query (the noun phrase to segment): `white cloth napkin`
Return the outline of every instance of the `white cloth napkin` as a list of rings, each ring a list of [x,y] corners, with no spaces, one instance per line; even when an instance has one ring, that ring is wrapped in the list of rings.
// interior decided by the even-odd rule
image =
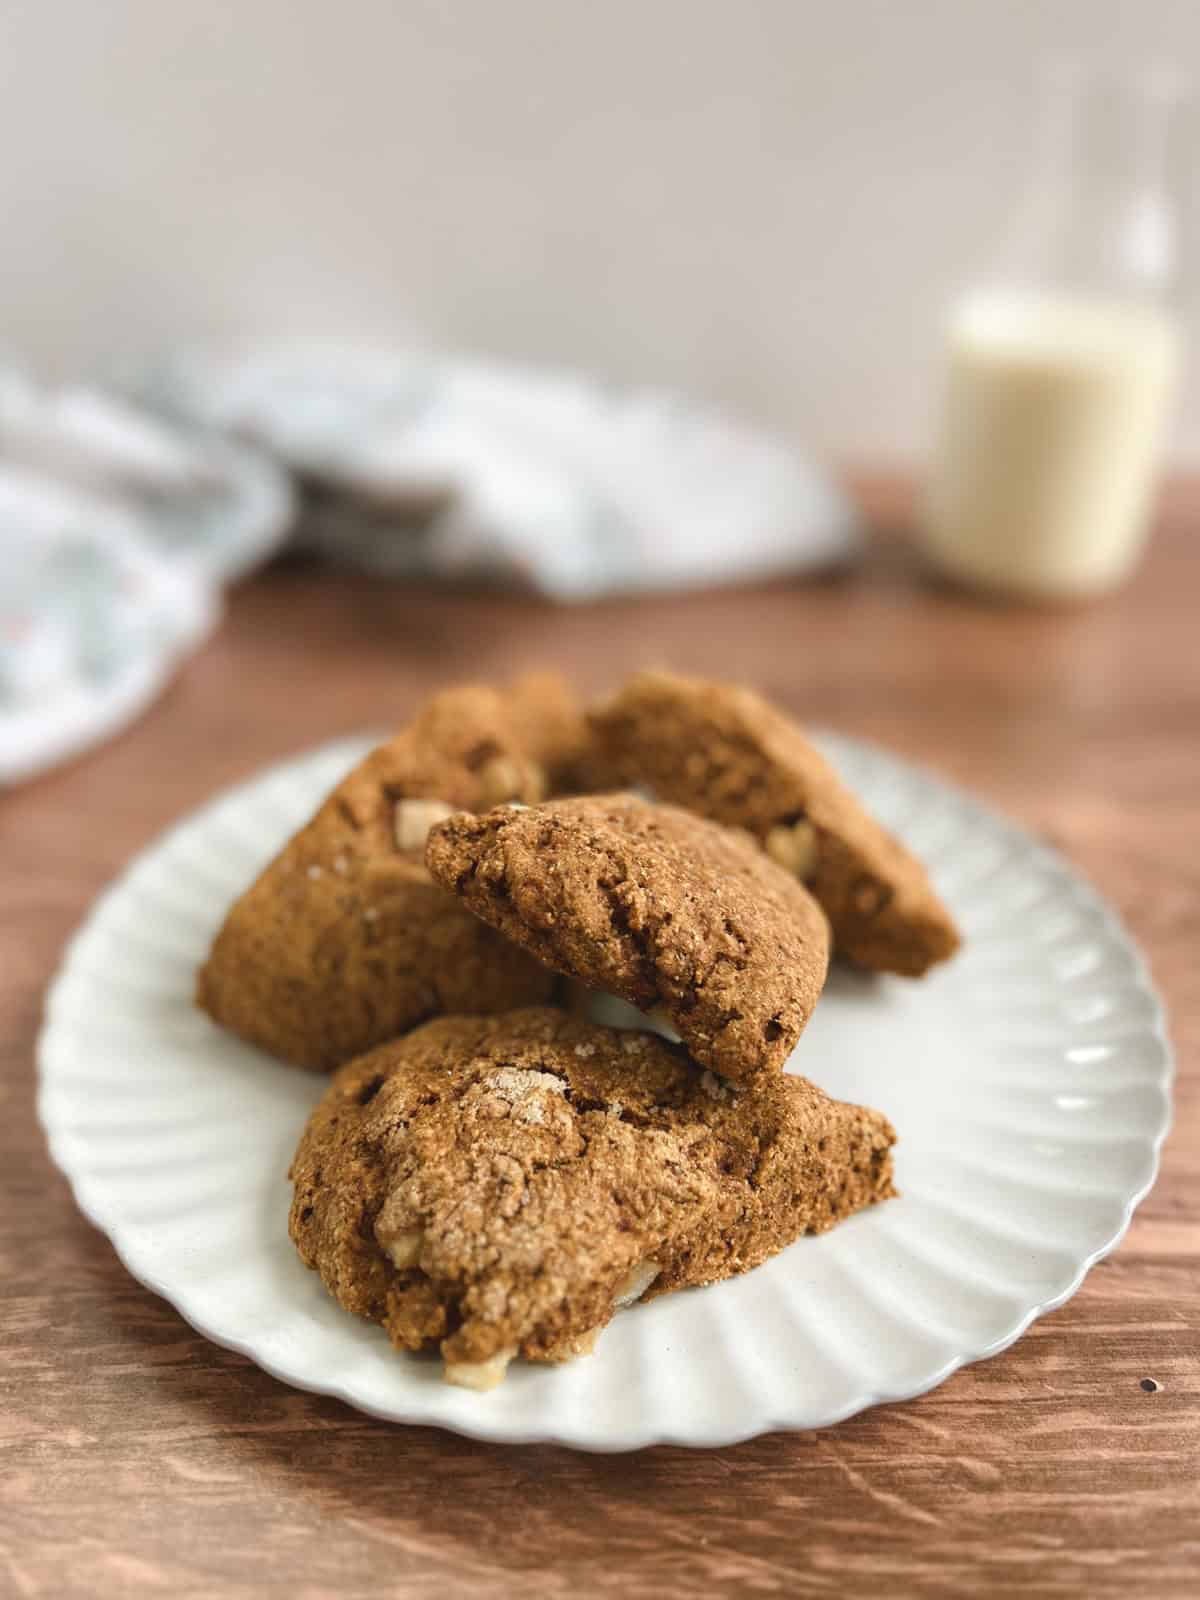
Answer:
[[[289,535],[326,556],[380,575],[515,584],[562,601],[759,578],[820,567],[846,559],[858,546],[854,515],[840,489],[815,465],[779,442],[667,395],[616,393],[584,380],[429,356],[289,343],[218,355],[183,351],[104,390],[41,393],[17,374],[0,372],[0,783],[29,775],[110,734],[143,708],[219,617],[221,587],[263,560]],[[300,489],[304,515],[296,520],[293,480]]]
[[[178,665],[206,636],[220,616],[220,586],[264,558],[285,536],[294,514],[293,497],[286,475],[255,452],[223,440],[188,436],[99,393],[82,390],[44,396],[17,375],[0,374],[0,784],[29,776],[116,732],[152,701]]]
[[[139,393],[170,414],[236,434],[267,450],[324,492],[320,513],[304,519],[298,537],[336,558],[382,574],[512,581],[564,601],[758,578],[820,567],[846,559],[857,547],[856,521],[848,500],[822,469],[782,443],[663,393],[614,393],[592,382],[467,361],[295,344],[260,348],[222,359],[183,353],[157,371]]]

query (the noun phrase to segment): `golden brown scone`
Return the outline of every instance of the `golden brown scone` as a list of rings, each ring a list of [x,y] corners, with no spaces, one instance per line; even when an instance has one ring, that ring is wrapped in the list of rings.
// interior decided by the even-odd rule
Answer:
[[[547,966],[593,989],[611,992],[642,1009],[662,1008],[698,1063],[732,1079],[780,1070],[809,1018],[825,979],[830,945],[826,918],[802,884],[763,855],[747,837],[680,810],[625,794],[557,800],[521,810],[502,806],[482,816],[458,814],[431,829],[425,859],[436,881],[457,894],[472,911]]]
[[[825,1231],[848,1214],[892,1196],[892,1127],[880,1113],[834,1101],[804,1079],[781,1075],[744,1088],[725,1085],[658,1036],[597,1027],[549,1007],[494,1017],[442,1017],[342,1068],[308,1122],[294,1161],[290,1232],[301,1256],[345,1309],[380,1323],[402,1350],[440,1346],[449,1380],[474,1388],[492,1387],[514,1355],[555,1362],[586,1351],[619,1304],[746,1272],[799,1236]]]
[[[198,977],[197,1001],[214,1019],[242,1037],[299,1066],[326,1071],[428,1017],[450,1011],[492,1012],[546,1000],[554,978],[434,885],[422,862],[430,824],[460,807],[487,807],[504,800],[536,801],[555,787],[560,769],[575,758],[583,718],[562,681],[542,675],[520,680],[506,693],[479,686],[456,687],[435,695],[405,730],[364,758],[232,908]]]
[[[646,671],[632,677],[615,697],[592,712],[589,765],[594,784],[644,784],[659,798],[752,833],[774,859],[805,881],[831,921],[835,949],[866,968],[917,976],[955,953],[961,939],[919,860],[870,816],[790,719],[750,690],[661,671]]]

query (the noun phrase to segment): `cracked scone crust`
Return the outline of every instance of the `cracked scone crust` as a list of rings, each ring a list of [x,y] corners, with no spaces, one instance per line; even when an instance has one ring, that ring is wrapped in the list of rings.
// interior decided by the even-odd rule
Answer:
[[[197,1000],[218,1023],[296,1066],[326,1071],[432,1015],[463,1011],[491,1012],[548,999],[552,977],[434,885],[422,862],[426,835],[432,822],[460,807],[486,807],[508,799],[535,801],[554,789],[578,750],[583,716],[560,679],[540,675],[519,680],[507,693],[470,685],[436,694],[406,729],[364,758],[232,907],[198,976]]]
[[[866,811],[792,721],[748,689],[657,671],[636,674],[610,702],[592,711],[589,774],[596,785],[647,784],[658,798],[751,832],[773,857],[807,883],[831,920],[835,949],[864,967],[918,977],[957,950],[960,936],[920,862]]]
[[[652,804],[629,794],[557,800],[523,810],[500,808],[481,816],[455,815],[431,830],[425,859],[434,877],[475,913],[547,966],[594,989],[611,991],[644,1011],[661,1007],[697,1062],[728,1078],[743,1079],[781,1068],[811,1014],[827,974],[829,936],[824,914],[801,884],[762,854],[748,838],[671,806]]]
[[[893,1130],[882,1114],[832,1100],[804,1079],[781,1075],[744,1088],[722,1083],[658,1036],[602,1028],[540,1006],[502,1016],[440,1018],[342,1068],[308,1122],[291,1170],[294,1192],[289,1228],[300,1254],[344,1308],[382,1324],[399,1349],[441,1348],[451,1380],[488,1388],[515,1353],[536,1361],[558,1361],[586,1351],[618,1303],[723,1279],[754,1267],[801,1234],[822,1232],[846,1215],[891,1196]]]

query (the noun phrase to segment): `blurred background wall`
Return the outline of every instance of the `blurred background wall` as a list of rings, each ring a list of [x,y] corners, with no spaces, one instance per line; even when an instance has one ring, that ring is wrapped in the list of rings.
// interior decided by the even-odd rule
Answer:
[[[904,456],[924,441],[940,311],[949,292],[983,262],[1025,169],[1033,60],[1043,52],[1097,43],[1118,56],[1200,62],[1200,3],[1182,0],[617,0],[9,0],[0,13],[0,181],[6,229],[0,264],[7,350],[55,377],[175,339],[245,331],[411,337],[525,360],[583,366],[612,379],[679,384],[841,456]],[[1200,456],[1200,389],[1194,383],[1181,420],[1177,454]]]

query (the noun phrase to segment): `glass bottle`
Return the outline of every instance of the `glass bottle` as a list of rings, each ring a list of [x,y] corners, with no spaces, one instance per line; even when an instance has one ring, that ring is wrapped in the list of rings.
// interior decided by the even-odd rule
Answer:
[[[1077,64],[1048,73],[1040,158],[993,274],[952,308],[942,415],[930,473],[923,537],[930,560],[949,575],[970,584],[1028,597],[1082,596],[1111,588],[1131,571],[1144,545],[1164,430],[1179,365],[1180,331],[1171,303],[1177,268],[1177,219],[1168,157],[1180,84],[1163,73],[1119,74]]]

